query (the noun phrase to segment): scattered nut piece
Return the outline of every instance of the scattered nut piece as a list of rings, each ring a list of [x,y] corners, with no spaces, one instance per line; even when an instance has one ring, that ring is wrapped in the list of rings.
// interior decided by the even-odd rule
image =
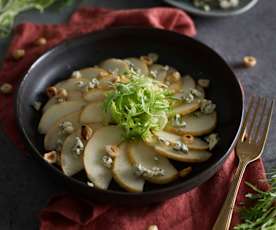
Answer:
[[[210,80],[206,79],[199,79],[198,81],[198,85],[204,88],[208,88],[210,84]]]
[[[57,162],[58,160],[57,152],[55,151],[50,151],[52,152],[45,153],[43,157],[45,161],[46,161],[50,164],[53,164]]]
[[[39,101],[35,101],[32,105],[35,110],[38,111],[39,111],[42,105],[43,104]]]
[[[174,73],[169,74],[166,78],[166,80],[170,82],[171,83],[178,83],[181,78],[181,76],[179,72],[177,71],[172,72]]]
[[[11,84],[7,83],[3,83],[0,87],[0,90],[2,94],[8,94],[12,93],[13,87]]]
[[[41,37],[35,41],[35,44],[39,46],[42,46],[47,44],[47,39],[43,37]]]
[[[15,50],[12,54],[13,58],[16,60],[22,59],[25,55],[25,53],[26,53],[24,49],[19,49]]]
[[[81,72],[79,71],[74,71],[72,74],[72,78],[78,79],[82,77]]]
[[[119,148],[115,145],[106,145],[105,148],[105,150],[108,154],[110,156],[113,158],[117,156],[118,156],[119,152]]]
[[[59,99],[60,98],[66,99],[68,97],[68,93],[66,89],[60,88],[62,89],[58,89],[57,95]]]
[[[245,67],[249,68],[254,67],[257,63],[257,61],[255,57],[251,56],[246,56],[243,58],[243,62],[245,66]]]
[[[146,64],[148,66],[153,64],[153,60],[148,56],[142,56],[141,55],[140,60]]]
[[[158,226],[156,225],[150,225],[148,228],[148,230],[158,230]]]
[[[92,128],[91,128],[87,125],[83,125],[81,128],[81,135],[83,139],[87,141],[88,140],[93,136],[93,132]]]
[[[186,168],[185,168],[179,171],[179,175],[180,177],[184,177],[188,175],[192,170],[192,167],[188,167]]]
[[[194,141],[194,137],[193,136],[189,134],[186,134],[182,136],[182,141],[186,144],[190,144]]]
[[[51,86],[47,88],[46,92],[49,98],[51,98],[57,95],[58,91],[58,89],[56,87],[52,86]]]

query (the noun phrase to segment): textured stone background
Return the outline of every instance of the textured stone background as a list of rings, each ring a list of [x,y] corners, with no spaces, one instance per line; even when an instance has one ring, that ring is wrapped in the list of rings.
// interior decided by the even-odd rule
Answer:
[[[276,77],[276,40],[275,36],[276,32],[276,1],[259,1],[256,7],[246,14],[235,17],[220,19],[211,19],[194,17],[198,32],[197,38],[216,50],[221,55],[231,64],[234,65],[239,62],[244,55],[253,55],[257,57],[259,63],[255,68],[248,70],[234,68],[237,75],[245,87],[247,92],[270,97],[275,97]],[[19,152],[1,132],[0,133],[0,199],[0,229],[6,230],[21,229],[38,229],[38,223],[37,218],[39,214],[39,210],[45,205],[50,196],[59,192],[64,191],[62,187],[54,183],[45,171],[30,156],[26,156]],[[17,23],[25,21],[32,21],[40,23],[56,23],[65,21],[77,5],[77,4],[61,13],[59,13],[49,10],[42,15],[36,12],[30,12],[20,15],[17,19]],[[86,4],[115,8],[123,8],[146,7],[160,5],[164,5],[162,1],[154,0],[118,0],[114,1],[106,0],[85,0],[78,4]],[[272,123],[272,127],[264,154],[264,160],[268,170],[276,166],[276,148],[273,142],[276,140],[276,116],[274,116]],[[3,56],[10,39],[0,40],[0,60]]]

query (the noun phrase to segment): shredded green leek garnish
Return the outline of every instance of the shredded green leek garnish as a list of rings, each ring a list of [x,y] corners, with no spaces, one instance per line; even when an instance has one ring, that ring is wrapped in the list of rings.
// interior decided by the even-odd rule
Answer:
[[[160,130],[165,126],[168,120],[168,116],[171,111],[172,95],[160,81],[155,80],[148,76],[141,75],[133,70],[130,70],[125,76],[130,80],[126,83],[119,82],[115,84],[115,91],[110,93],[105,101],[104,106],[105,111],[111,114],[112,120],[125,130],[125,139],[133,139],[140,138],[145,139],[150,136],[152,131]]]
[[[251,188],[252,188],[255,193],[250,193],[246,195],[247,199],[248,199],[254,202],[254,205],[248,208],[241,209],[241,218],[243,223],[233,228],[236,230],[276,230],[276,170],[270,176],[269,183],[270,181],[271,189],[268,191],[262,191],[257,188],[251,184],[247,182],[245,183]]]

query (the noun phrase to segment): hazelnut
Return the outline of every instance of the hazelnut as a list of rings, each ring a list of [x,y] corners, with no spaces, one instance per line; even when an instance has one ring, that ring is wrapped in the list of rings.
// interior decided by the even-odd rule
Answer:
[[[35,44],[39,46],[42,46],[47,44],[47,39],[43,37],[41,37],[35,41]]]
[[[150,225],[148,228],[148,230],[158,230],[158,226],[156,225]]]
[[[178,71],[174,71],[174,72],[167,76],[166,79],[168,81],[171,83],[176,83],[180,81],[181,77],[180,73]]]
[[[46,161],[50,164],[57,163],[58,159],[57,152],[55,151],[50,151],[52,152],[45,153],[43,157],[45,161]]]
[[[68,93],[66,89],[60,88],[62,89],[58,89],[57,96],[60,98],[66,99],[68,97]]]
[[[3,94],[8,94],[12,93],[13,87],[11,84],[7,83],[3,83],[0,87],[0,92]]]
[[[257,63],[257,61],[255,57],[251,56],[246,56],[243,58],[243,62],[245,66],[245,67],[249,68],[254,67]]]
[[[148,56],[142,56],[141,55],[140,60],[146,64],[147,65],[152,65],[153,64],[153,60]]]
[[[15,50],[12,54],[13,58],[16,60],[22,59],[25,55],[25,53],[26,53],[24,49],[19,49]]]
[[[194,137],[193,136],[189,134],[186,134],[181,137],[182,141],[186,144],[190,144],[194,141]]]
[[[93,136],[93,132],[92,128],[91,128],[87,125],[83,125],[81,128],[81,137],[85,140],[87,141],[88,140]]]
[[[184,177],[188,175],[192,170],[192,167],[189,167],[185,168],[179,171],[179,173],[178,173],[180,177]]]
[[[46,92],[49,98],[51,98],[57,95],[58,91],[58,89],[56,87],[52,86],[51,86],[47,88]]]
[[[210,80],[206,79],[199,79],[198,81],[198,85],[204,88],[208,88],[210,84]]]
[[[105,148],[106,151],[109,155],[110,156],[113,158],[117,156],[119,153],[119,148],[115,145],[106,145]]]

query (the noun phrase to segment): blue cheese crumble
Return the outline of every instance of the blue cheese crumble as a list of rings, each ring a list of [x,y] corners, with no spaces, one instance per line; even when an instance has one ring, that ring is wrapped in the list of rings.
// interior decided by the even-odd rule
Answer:
[[[83,152],[84,148],[84,145],[80,138],[81,137],[76,137],[75,140],[74,144],[72,148],[72,153],[76,156],[81,156],[79,155]]]
[[[153,176],[164,176],[165,174],[165,170],[158,167],[155,167],[155,166],[150,169],[149,169],[145,167],[140,164],[136,164],[135,166],[134,164],[134,168],[135,172],[134,170],[136,176],[155,177]]]
[[[211,150],[216,146],[219,141],[220,138],[219,137],[217,133],[213,133],[211,134],[204,139],[208,142],[209,146],[209,150]]]
[[[103,165],[107,168],[111,169],[113,164],[113,160],[110,156],[106,155],[105,154],[102,158]]]
[[[188,153],[189,150],[187,145],[186,144],[181,142],[182,141],[178,141],[174,143],[173,150],[178,151],[184,153]]]

